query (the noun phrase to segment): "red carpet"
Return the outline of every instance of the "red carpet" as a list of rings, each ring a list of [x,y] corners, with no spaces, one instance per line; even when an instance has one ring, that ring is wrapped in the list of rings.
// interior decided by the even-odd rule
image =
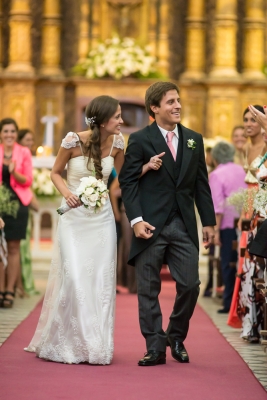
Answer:
[[[241,400],[245,399],[266,400],[267,394],[240,357],[219,333],[205,313],[198,306],[192,319],[189,335],[185,343],[191,359],[190,364],[180,364],[171,358],[170,350],[167,351],[167,365],[152,367],[138,367],[137,362],[145,350],[144,341],[139,331],[137,316],[137,301],[135,295],[121,294],[117,296],[117,311],[115,337],[115,355],[113,364],[109,366],[67,365],[48,362],[36,358],[34,354],[24,352],[23,348],[27,346],[33,334],[40,311],[40,306],[18,327],[0,349],[0,399],[12,400],[77,399],[82,400],[164,400],[168,399],[185,400]],[[172,307],[174,295],[173,283],[167,281],[163,286],[161,297],[161,302],[164,319],[164,328],[167,324],[167,319]]]

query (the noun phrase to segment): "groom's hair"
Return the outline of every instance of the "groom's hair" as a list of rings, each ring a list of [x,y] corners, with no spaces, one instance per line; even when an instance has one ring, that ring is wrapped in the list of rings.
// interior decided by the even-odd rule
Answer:
[[[146,109],[148,113],[151,117],[155,118],[155,113],[151,110],[151,106],[155,106],[160,107],[160,103],[165,94],[170,90],[176,90],[179,95],[179,89],[177,85],[171,82],[156,82],[149,87],[146,92],[145,99],[145,103]]]

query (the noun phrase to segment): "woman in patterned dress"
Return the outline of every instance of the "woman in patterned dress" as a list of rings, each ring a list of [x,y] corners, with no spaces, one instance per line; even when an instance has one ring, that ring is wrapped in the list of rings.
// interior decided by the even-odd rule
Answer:
[[[259,340],[259,331],[261,326],[262,316],[261,306],[253,280],[255,278],[261,278],[262,272],[256,260],[250,256],[247,246],[255,232],[258,218],[262,216],[260,211],[256,205],[252,203],[250,212],[244,217],[251,219],[250,229],[249,232],[242,232],[240,243],[242,248],[246,248],[244,257],[239,257],[239,262],[237,278],[228,321],[229,325],[235,327],[242,327],[241,337],[246,340],[252,343],[257,343]],[[259,186],[262,174],[266,174],[266,168],[263,163],[259,171],[259,165],[266,150],[266,144],[267,139],[265,133],[261,131],[261,125],[256,121],[254,113],[247,108],[244,114],[244,124],[248,136],[261,138],[254,142],[250,147],[246,149],[244,169],[247,173],[245,180],[248,185],[248,191],[251,191],[251,198],[253,198],[253,193]],[[256,107],[258,112],[263,112],[263,108],[259,106]],[[254,152],[250,151],[254,148]]]

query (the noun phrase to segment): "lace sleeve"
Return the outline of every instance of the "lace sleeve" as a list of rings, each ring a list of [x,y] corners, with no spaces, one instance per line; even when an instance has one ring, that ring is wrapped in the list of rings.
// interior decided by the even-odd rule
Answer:
[[[62,141],[61,146],[62,147],[66,149],[70,149],[71,148],[76,147],[79,140],[79,139],[78,135],[74,132],[68,132],[66,136],[65,137]]]
[[[124,150],[124,138],[122,134],[120,132],[120,135],[115,136],[114,145],[112,146],[123,150]]]

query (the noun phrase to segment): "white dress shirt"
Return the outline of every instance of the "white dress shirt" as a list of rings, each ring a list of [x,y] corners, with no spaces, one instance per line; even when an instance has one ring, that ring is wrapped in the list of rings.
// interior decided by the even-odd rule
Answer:
[[[179,137],[178,128],[176,124],[174,130],[171,131],[175,133],[174,134],[172,140],[172,144],[177,154],[178,145],[179,141]],[[158,127],[162,134],[167,144],[167,133],[170,132],[162,128],[158,125]],[[144,220],[143,219],[141,216],[136,218],[132,220],[131,221],[131,227],[132,227],[137,223]]]

